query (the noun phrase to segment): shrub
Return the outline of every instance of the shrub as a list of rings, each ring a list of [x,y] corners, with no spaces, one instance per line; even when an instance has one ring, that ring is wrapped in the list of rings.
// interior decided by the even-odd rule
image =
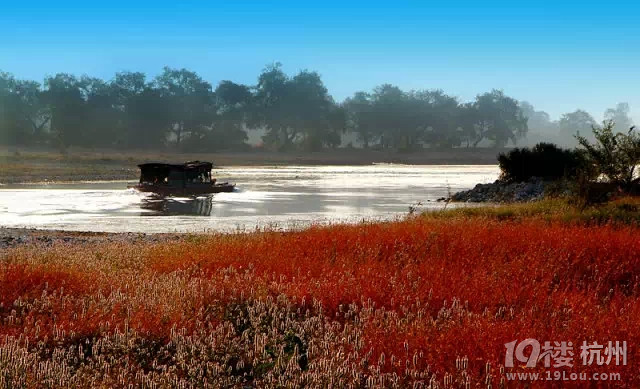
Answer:
[[[498,157],[499,166],[501,170],[501,178],[508,181],[525,181],[533,177],[537,177],[554,180],[562,178],[575,178],[578,174],[584,164],[584,158],[581,152],[574,150],[562,149],[551,143],[539,143],[532,148],[516,148],[505,154],[501,153]]]
[[[586,158],[589,165],[593,167],[598,175],[603,175],[609,182],[620,186],[628,190],[632,189],[633,185],[640,182],[640,178],[636,173],[636,168],[640,163],[640,135],[633,126],[627,133],[614,133],[613,131],[615,124],[613,121],[605,121],[602,127],[593,127],[593,131],[596,141],[593,145],[584,137],[577,135],[578,142],[585,150]]]

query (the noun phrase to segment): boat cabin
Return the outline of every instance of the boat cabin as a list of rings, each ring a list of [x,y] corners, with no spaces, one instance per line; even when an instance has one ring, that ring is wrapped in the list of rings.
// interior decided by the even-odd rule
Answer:
[[[213,166],[211,162],[191,161],[183,164],[153,163],[146,163],[138,165],[141,171],[139,183],[135,188],[144,192],[153,192],[161,194],[200,194],[221,192],[233,190],[234,186],[227,183],[217,184],[215,179],[212,178],[211,171]]]
[[[180,164],[154,163],[147,163],[138,165],[141,171],[140,184],[155,185],[160,184],[164,184],[177,187],[182,187],[188,184],[193,184],[212,183],[211,175],[212,163],[196,161]]]

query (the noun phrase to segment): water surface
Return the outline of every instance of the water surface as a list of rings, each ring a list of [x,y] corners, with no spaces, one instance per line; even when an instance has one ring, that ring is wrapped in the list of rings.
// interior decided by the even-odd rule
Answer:
[[[498,170],[496,166],[440,166],[390,165],[385,164],[366,166],[320,166],[254,167],[232,167],[220,169],[213,172],[219,181],[229,181],[237,184],[237,191],[195,198],[158,198],[126,188],[127,183],[120,181],[64,184],[0,186],[0,226],[111,232],[188,232],[246,230],[266,227],[287,229],[317,223],[388,219],[400,217],[416,206],[421,209],[441,208],[443,204],[435,201],[453,192],[473,187],[477,183],[491,182],[497,178]]]

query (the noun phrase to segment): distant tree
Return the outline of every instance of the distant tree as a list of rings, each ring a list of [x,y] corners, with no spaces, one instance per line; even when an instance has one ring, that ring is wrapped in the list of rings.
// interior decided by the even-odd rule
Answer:
[[[215,115],[213,119],[212,130],[209,135],[210,139],[205,143],[214,149],[229,149],[240,148],[246,144],[247,136],[244,126],[251,112],[253,101],[253,96],[249,87],[245,85],[237,84],[230,81],[221,81],[215,91]]]
[[[155,87],[159,89],[160,95],[167,100],[170,121],[168,131],[174,135],[176,144],[180,147],[184,137],[190,138],[191,145],[196,144],[205,136],[213,114],[213,97],[211,85],[194,72],[184,69],[172,69],[166,66],[162,72],[154,81]]]
[[[379,137],[380,147],[385,148],[410,149],[414,147],[421,138],[425,130],[424,126],[419,126],[423,122],[415,110],[411,110],[408,95],[399,88],[390,84],[385,84],[375,87],[371,96],[372,100],[372,115],[375,131]]]
[[[116,110],[118,131],[125,144],[130,147],[143,148],[156,148],[164,145],[167,131],[170,122],[168,101],[164,98],[159,90],[154,88],[152,84],[147,83],[145,74],[140,72],[118,72],[115,76],[110,85]]]
[[[225,80],[226,81],[221,81],[215,91],[215,95],[219,109],[226,111],[232,110],[235,108],[245,107],[251,104],[253,96],[249,87],[245,85],[235,83],[231,81]]]
[[[17,82],[16,89],[21,102],[21,115],[23,120],[27,121],[31,129],[31,133],[35,141],[42,140],[46,128],[49,124],[51,114],[47,108],[43,100],[43,94],[40,83],[34,81],[22,80]]]
[[[287,148],[292,145],[298,133],[296,128],[291,126],[289,115],[290,109],[290,95],[288,89],[289,77],[282,71],[280,62],[265,67],[259,77],[256,92],[254,109],[252,113],[252,127],[263,127],[267,130],[263,139],[268,146],[274,148]]]
[[[104,147],[120,145],[122,144],[124,136],[119,130],[119,114],[115,92],[111,84],[97,78],[83,76],[80,80],[80,84],[85,102],[85,112],[86,121],[84,130],[86,133],[87,145]]]
[[[16,95],[16,81],[13,76],[7,73],[0,72],[0,141],[5,144],[18,144],[26,142],[27,133],[25,127],[18,118],[19,105],[19,101]]]
[[[530,103],[526,101],[521,101],[519,104],[521,110],[524,116],[527,117],[529,126],[531,127],[533,117],[536,116],[537,112],[531,103]],[[547,118],[548,120],[548,116],[547,114]]]
[[[571,113],[563,114],[559,121],[559,127],[561,132],[573,135],[577,134],[582,135],[586,135],[590,134],[592,129],[596,124],[596,122],[590,114],[583,110],[579,109]]]
[[[614,123],[614,132],[625,132],[633,125],[633,121],[629,116],[630,110],[629,103],[622,103],[618,103],[615,108],[610,108],[605,111],[604,116],[605,120],[610,121]]]
[[[145,73],[139,72],[130,72],[127,71],[123,72],[117,72],[111,83],[111,87],[116,95],[117,101],[123,109],[126,104],[126,100],[134,95],[142,93],[148,86]]]
[[[345,126],[341,111],[336,105],[322,81],[318,73],[304,70],[295,75],[289,82],[290,104],[290,114],[292,121],[292,127],[297,128],[302,137],[301,141],[304,148],[308,150],[318,150],[324,147],[334,147],[340,143],[340,135],[344,130]]]
[[[479,120],[478,110],[473,102],[469,102],[460,105],[458,109],[458,121],[459,135],[461,140],[461,144],[468,148],[476,143],[477,135],[477,124]]]
[[[530,131],[534,131],[541,133],[549,133],[557,131],[557,125],[551,120],[550,116],[547,112],[535,110],[532,104],[523,100],[519,105],[522,112],[524,116],[528,119],[527,124]]]
[[[285,149],[293,147],[297,144],[301,144],[305,149],[314,150],[336,143],[336,135],[344,129],[344,123],[340,124],[338,118],[340,112],[329,94],[320,77],[316,72],[302,71],[291,79],[282,71],[280,63],[276,63],[265,68],[259,78],[255,98],[253,121],[254,125],[264,127],[267,131],[264,137],[265,144],[277,149]]]
[[[346,99],[343,105],[345,112],[346,128],[350,131],[356,134],[358,140],[362,143],[364,148],[368,148],[373,143],[378,141],[379,136],[373,115],[373,109],[371,97],[367,92],[356,92],[353,97]]]
[[[384,84],[374,88],[373,93],[358,92],[353,97],[346,100],[344,106],[349,129],[357,134],[359,139],[368,147],[372,142],[376,142],[380,148],[394,148],[398,150],[412,150],[422,148],[426,144],[436,147],[449,147],[459,146],[463,140],[464,132],[461,121],[461,107],[456,98],[446,95],[442,90],[428,90],[405,92],[396,86],[388,84]]]
[[[17,80],[9,74],[0,72],[0,133],[2,137],[1,141],[10,144],[29,144],[43,140],[45,129],[49,122],[50,116],[42,100],[42,91],[39,83],[26,80]]]
[[[147,86],[142,90],[130,96],[127,100],[126,111],[127,145],[139,148],[157,148],[163,146],[166,140],[166,132],[172,122],[170,111],[169,101],[162,94],[160,90]]]
[[[420,126],[425,127],[424,140],[430,145],[443,148],[449,148],[460,145],[462,141],[462,132],[460,120],[460,108],[458,100],[454,97],[447,95],[441,90],[433,90],[429,91],[421,91],[410,94],[410,99],[415,101],[416,111],[420,114]]]
[[[475,136],[474,147],[478,145],[482,140],[487,139],[491,141],[496,146],[503,147],[510,141],[515,144],[518,139],[526,135],[528,129],[527,120],[519,106],[517,100],[507,96],[501,90],[491,90],[493,91],[477,96],[473,106],[475,112],[471,115],[474,119]]]
[[[59,73],[52,77],[48,77],[45,81],[45,90],[43,94],[43,98],[51,115],[51,130],[59,146],[64,147],[75,145],[84,145],[90,142],[85,130],[87,121],[87,114],[82,83],[75,76],[64,73]]]
[[[335,148],[341,145],[342,140],[342,136],[347,130],[347,112],[343,104],[331,104],[327,117],[327,130],[322,140],[324,146],[331,148]]]
[[[473,102],[462,103],[440,90],[423,90],[405,91],[391,84],[380,85],[369,92],[358,92],[340,104],[334,101],[317,72],[304,70],[290,77],[283,72],[281,64],[276,63],[263,69],[254,87],[223,80],[213,92],[211,84],[191,70],[166,68],[150,83],[141,72],[119,72],[109,81],[87,76],[78,77],[63,73],[47,77],[43,85],[33,81],[17,80],[9,74],[0,72],[0,142],[7,144],[55,144],[64,147],[75,145],[94,147],[157,147],[173,145],[184,151],[246,148],[247,128],[265,129],[264,144],[274,150],[298,149],[315,150],[340,146],[343,131],[353,131],[364,147],[405,150],[426,148],[477,147],[481,142],[501,146],[517,142],[531,130],[537,140],[567,144],[561,136],[574,138],[575,133],[590,135],[595,121],[587,112],[580,110],[566,114],[557,122],[551,121],[547,112],[538,111],[528,102],[519,102],[498,90],[478,95]],[[628,103],[621,103],[605,112],[605,117],[616,122],[616,132],[631,126]]]
[[[4,72],[0,72],[0,142],[4,144],[9,144],[9,133],[10,121],[8,117],[10,113],[9,108],[9,101],[11,97],[11,85],[10,85],[12,78],[9,74]]]
[[[526,136],[526,143],[533,144],[551,142],[566,146],[572,146],[576,143],[573,134],[561,132],[559,128],[559,121],[551,119],[550,115],[546,112],[541,110],[536,110],[533,105],[523,100],[519,105],[524,115],[527,119],[528,130]]]

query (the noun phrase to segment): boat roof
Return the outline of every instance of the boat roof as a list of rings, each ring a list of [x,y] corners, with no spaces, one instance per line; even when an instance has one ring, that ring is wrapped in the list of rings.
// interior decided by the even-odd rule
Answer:
[[[181,164],[161,163],[157,162],[144,163],[137,166],[141,169],[164,169],[187,170],[210,170],[213,168],[213,164],[210,162],[193,161],[189,161]]]

